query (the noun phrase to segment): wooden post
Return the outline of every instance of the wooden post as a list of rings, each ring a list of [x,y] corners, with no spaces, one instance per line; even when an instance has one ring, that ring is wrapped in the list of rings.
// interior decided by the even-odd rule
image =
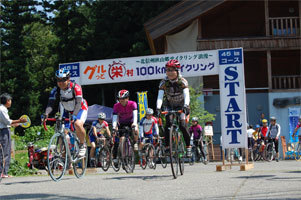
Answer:
[[[264,1],[265,13],[265,24],[266,32],[266,36],[269,36],[270,34],[270,30],[269,25],[270,27],[269,20],[269,13],[268,0],[266,0]]]
[[[246,164],[248,164],[248,158],[249,160],[248,155],[248,148],[245,148],[246,160]]]
[[[271,51],[269,50],[267,50],[267,65],[268,85],[269,90],[270,92],[273,88],[272,83],[272,73],[271,58]]]

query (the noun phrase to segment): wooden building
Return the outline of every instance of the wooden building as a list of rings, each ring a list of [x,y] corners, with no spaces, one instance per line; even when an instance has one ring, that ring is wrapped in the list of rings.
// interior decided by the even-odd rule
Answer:
[[[196,51],[228,48],[243,47],[244,51],[245,80],[247,96],[247,105],[248,119],[249,123],[255,125],[259,120],[260,113],[265,113],[266,117],[272,116],[276,116],[282,128],[282,135],[287,137],[288,142],[288,107],[295,106],[300,107],[301,89],[301,69],[300,65],[301,33],[300,29],[301,25],[301,1],[293,0],[267,0],[251,1],[243,0],[239,1],[223,0],[204,0],[194,1],[184,0],[144,24],[145,30],[151,50],[153,54],[162,54],[171,52],[169,48],[174,41],[169,41],[170,37],[184,32],[193,23],[197,22],[196,37],[190,38]],[[214,76],[206,76],[202,78],[203,87],[213,95],[204,96],[205,107],[209,112],[217,114],[217,118],[214,123],[215,133],[215,140],[219,143],[220,126],[219,105],[219,88],[218,75]],[[190,37],[187,34],[185,38],[177,37],[185,42]]]

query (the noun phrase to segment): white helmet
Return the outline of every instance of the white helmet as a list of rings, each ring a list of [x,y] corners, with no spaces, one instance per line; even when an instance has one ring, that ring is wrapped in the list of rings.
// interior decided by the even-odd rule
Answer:
[[[147,108],[146,113],[146,114],[151,115],[154,113],[153,109],[149,108]]]
[[[102,119],[103,120],[106,118],[106,114],[102,112],[98,114],[98,119]]]

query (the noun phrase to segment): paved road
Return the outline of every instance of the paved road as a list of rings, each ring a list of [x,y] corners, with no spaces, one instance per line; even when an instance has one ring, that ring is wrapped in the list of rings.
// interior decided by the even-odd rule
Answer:
[[[147,169],[143,170],[137,165],[134,174],[127,174],[123,172],[116,173],[111,169],[107,172],[100,171],[95,174],[88,174],[82,179],[78,179],[71,175],[66,176],[59,182],[54,182],[47,176],[17,177],[3,179],[0,185],[0,199],[87,199],[150,199],[154,200],[161,199],[252,199],[301,199],[301,162],[293,161],[282,161],[278,163],[274,162],[266,163],[268,162],[255,163],[255,168],[248,171],[239,171],[239,167],[233,167],[232,170],[220,172],[215,171],[217,163],[210,163],[206,166],[202,164],[197,164],[193,166],[185,165],[185,174],[174,181],[171,175],[171,172],[169,164],[165,170],[159,165],[156,170]]]

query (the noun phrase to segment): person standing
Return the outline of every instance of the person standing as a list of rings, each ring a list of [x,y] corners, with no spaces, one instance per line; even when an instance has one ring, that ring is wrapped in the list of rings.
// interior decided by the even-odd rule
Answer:
[[[11,142],[10,127],[13,126],[18,126],[20,122],[21,123],[24,123],[28,121],[24,118],[20,118],[17,120],[11,120],[8,114],[8,108],[10,108],[12,103],[12,96],[7,93],[3,93],[0,97],[1,104],[0,107],[0,142],[2,146],[4,155],[4,161],[0,160],[0,163],[5,162],[3,173],[0,177],[5,178],[11,177],[8,175],[9,165],[10,167],[11,153]],[[0,173],[2,170],[2,163],[0,166]]]
[[[268,137],[270,137],[273,142],[275,146],[276,156],[276,162],[280,161],[279,160],[278,144],[279,138],[281,132],[281,128],[279,124],[277,122],[276,124],[276,119],[275,117],[271,117],[270,120],[270,125],[268,131]]]

